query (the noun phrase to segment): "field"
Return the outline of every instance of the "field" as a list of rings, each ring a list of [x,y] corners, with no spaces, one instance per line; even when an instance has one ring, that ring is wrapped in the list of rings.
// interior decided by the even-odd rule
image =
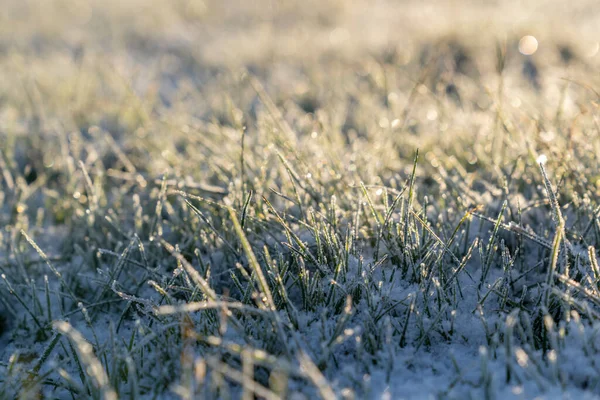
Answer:
[[[154,399],[173,398],[310,399],[600,399],[600,113],[600,8],[592,1],[252,0],[1,0],[0,21],[0,399]]]

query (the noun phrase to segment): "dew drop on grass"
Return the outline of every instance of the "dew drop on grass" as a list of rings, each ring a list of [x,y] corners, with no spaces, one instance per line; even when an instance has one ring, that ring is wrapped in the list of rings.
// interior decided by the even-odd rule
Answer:
[[[523,392],[524,391],[523,386],[519,385],[512,387],[512,393],[515,395],[521,395]]]
[[[430,109],[427,113],[427,119],[431,121],[433,121],[437,119],[438,115],[437,111],[433,109]]]
[[[537,160],[536,160],[538,164],[545,164],[547,161],[547,156],[543,154],[542,154],[538,156]]]
[[[543,142],[547,143],[551,143],[555,138],[555,133],[552,131],[545,131],[540,133],[540,138]]]

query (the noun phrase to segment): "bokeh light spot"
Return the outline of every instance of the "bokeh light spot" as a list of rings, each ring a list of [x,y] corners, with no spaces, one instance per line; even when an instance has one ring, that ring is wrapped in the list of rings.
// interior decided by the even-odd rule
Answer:
[[[519,42],[519,52],[525,55],[531,55],[535,53],[537,51],[538,47],[538,43],[537,39],[533,36],[529,35],[526,35],[521,38]]]
[[[589,46],[586,56],[590,58],[591,58],[597,55],[600,49],[600,42],[596,42]]]

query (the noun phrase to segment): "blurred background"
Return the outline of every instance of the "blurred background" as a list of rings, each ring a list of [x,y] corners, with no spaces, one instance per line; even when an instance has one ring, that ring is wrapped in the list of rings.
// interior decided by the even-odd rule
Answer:
[[[494,132],[492,112],[496,104],[509,105],[514,126],[527,131],[533,120],[543,132],[544,120],[556,120],[557,107],[566,119],[589,108],[590,88],[598,87],[600,7],[592,0],[503,1],[485,0],[422,1],[412,0],[347,1],[337,0],[188,0],[153,1],[139,0],[2,0],[0,14],[0,139],[39,136],[64,136],[65,132],[81,131],[85,141],[89,127],[98,126],[110,132],[115,141],[136,161],[136,153],[149,173],[156,175],[183,162],[164,153],[172,145],[172,154],[180,152],[184,143],[165,143],[164,135],[185,132],[202,121],[235,127],[236,113],[245,118],[250,132],[259,125],[255,92],[242,77],[246,71],[257,77],[296,133],[341,130],[348,144],[359,137],[379,141],[411,159],[413,150],[457,146],[453,139],[468,132],[464,139],[471,144],[473,133]],[[57,161],[46,155],[28,154],[21,169],[44,158],[45,166]],[[382,137],[382,129],[414,133]],[[234,131],[227,143],[237,147],[239,136]],[[149,165],[144,154],[163,154]],[[487,140],[481,151],[488,156],[492,151]],[[565,77],[573,84],[567,93]]]
[[[532,124],[538,125],[536,139],[542,149],[557,136],[543,125],[560,124],[557,115],[567,120],[588,109],[598,83],[600,9],[593,0],[502,1],[486,0],[443,1],[391,0],[368,1],[316,0],[183,0],[161,1],[131,0],[2,0],[0,16],[0,139],[39,136],[61,137],[67,132],[80,132],[86,141],[93,125],[106,130],[137,166],[158,177],[167,168],[195,171],[179,156],[190,138],[165,143],[165,135],[187,135],[191,128],[201,130],[206,139],[207,123],[216,123],[219,138],[227,137],[226,145],[239,146],[238,124],[243,118],[250,133],[263,125],[255,89],[243,78],[248,72],[259,80],[294,131],[302,136],[322,132],[340,132],[348,145],[360,138],[397,151],[400,158],[411,160],[415,147],[462,154],[451,149],[463,143],[481,146],[479,158],[500,157],[493,140],[509,141],[517,150],[527,147],[520,132],[528,132]],[[501,105],[511,136],[474,143],[473,138],[496,132],[494,114]],[[395,156],[382,158],[384,165],[364,172],[364,181],[401,166]],[[58,161],[48,152],[44,155],[28,154],[22,168],[43,158],[46,166]],[[264,151],[273,138],[257,139],[257,149]],[[214,152],[222,152],[221,139],[216,139]],[[478,156],[471,156],[465,164],[473,165]]]
[[[473,46],[491,38],[508,38],[526,33],[534,34],[542,43],[548,40],[563,41],[575,46],[575,50],[587,56],[597,50],[599,12],[596,1],[586,0],[568,2],[557,0],[536,1],[452,0],[443,1],[387,0],[370,1],[314,0],[175,0],[171,1],[115,0],[102,1],[50,0],[3,0],[0,15],[0,41],[2,53],[16,51],[34,54],[62,51],[78,52],[82,47],[91,52],[125,50],[142,54],[165,49],[184,52],[205,62],[219,64],[227,62],[250,63],[282,57],[314,58],[330,52],[349,55],[359,52],[375,53],[395,46],[406,60],[414,56],[412,46],[450,34],[460,35]]]
[[[407,0],[350,1],[334,0],[175,0],[171,1],[119,0],[42,0],[2,0],[0,10],[0,61],[3,71],[0,84],[6,96],[7,86],[17,77],[35,77],[41,86],[57,83],[68,86],[70,79],[80,75],[91,67],[113,69],[137,91],[158,90],[166,102],[170,89],[182,79],[190,78],[198,84],[205,82],[212,71],[233,69],[242,66],[258,74],[267,68],[272,76],[285,65],[295,64],[296,68],[327,64],[335,60],[358,64],[371,60],[422,69],[435,52],[447,52],[452,65],[429,72],[440,75],[446,70],[453,69],[468,76],[495,70],[497,45],[506,47],[507,54],[518,53],[518,42],[524,35],[532,35],[538,43],[528,74],[542,84],[544,66],[559,63],[564,65],[576,60],[595,65],[599,59],[600,37],[600,8],[594,0],[565,1],[559,0],[534,1],[456,0],[423,1]],[[78,86],[84,80],[77,78]]]

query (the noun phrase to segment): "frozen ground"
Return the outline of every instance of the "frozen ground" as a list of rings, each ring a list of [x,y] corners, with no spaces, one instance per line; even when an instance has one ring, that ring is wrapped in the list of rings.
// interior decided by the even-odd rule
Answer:
[[[600,272],[597,249],[600,245],[599,35],[600,11],[593,1],[486,1],[158,1],[0,0],[0,398],[190,398],[555,399],[594,399],[600,397]]]

